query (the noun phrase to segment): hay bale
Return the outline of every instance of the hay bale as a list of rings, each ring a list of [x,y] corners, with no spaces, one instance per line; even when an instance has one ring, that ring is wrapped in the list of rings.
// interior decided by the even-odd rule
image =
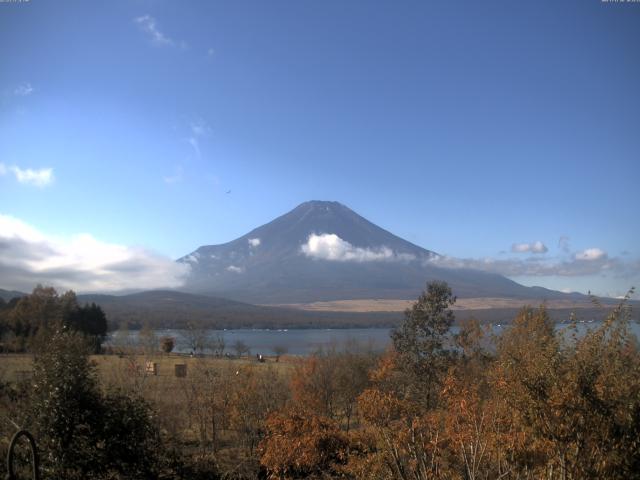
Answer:
[[[145,369],[146,373],[155,376],[159,375],[158,374],[158,363],[149,361],[147,361],[145,367]]]
[[[178,377],[186,377],[187,375],[187,365],[185,364],[175,364],[174,366],[175,376]]]

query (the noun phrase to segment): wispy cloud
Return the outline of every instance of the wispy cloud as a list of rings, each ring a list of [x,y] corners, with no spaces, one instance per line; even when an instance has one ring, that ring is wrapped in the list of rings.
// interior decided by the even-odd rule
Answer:
[[[67,238],[58,238],[47,235],[30,225],[16,218],[0,214],[0,287],[28,291],[39,282],[64,289],[73,289],[77,291],[112,291],[126,289],[143,289],[181,286],[190,269],[189,265],[175,262],[171,259],[142,249],[107,243],[98,240],[88,234],[80,234]]]
[[[210,135],[211,129],[208,124],[201,119],[196,120],[191,122],[190,127],[191,131],[194,136],[201,137]]]
[[[227,267],[226,270],[233,273],[239,273],[237,274],[244,273],[244,271],[245,271],[243,267],[233,266],[235,265],[231,265]]]
[[[608,274],[620,278],[632,278],[640,276],[640,260],[625,260],[615,257],[609,257],[605,251],[599,248],[590,248],[580,252],[576,253],[563,259],[549,259],[534,257],[523,259],[516,258],[506,259],[484,258],[477,259],[471,258],[458,258],[446,256],[434,257],[425,264],[448,268],[476,269],[511,277],[530,276],[537,276],[541,277],[550,276],[575,277],[602,274]]]
[[[200,254],[198,252],[194,252],[194,253],[187,256],[183,258],[183,261],[188,262],[192,264],[196,264],[199,263]]]
[[[186,42],[182,41],[177,41],[164,34],[159,28],[156,19],[150,15],[146,14],[145,15],[135,18],[134,21],[138,26],[149,38],[152,44],[159,46],[186,48],[187,46]]]
[[[202,138],[208,137],[212,131],[208,124],[201,119],[197,119],[197,120],[190,122],[189,127],[190,134],[186,140],[192,147],[197,157],[200,158],[201,156],[200,142],[198,141]]]
[[[197,158],[201,158],[201,152],[199,144],[197,137],[189,137],[185,140],[191,145]]]
[[[0,176],[5,175],[12,172],[19,183],[41,187],[47,186],[52,183],[54,179],[53,170],[52,168],[33,169],[29,168],[23,169],[17,166],[7,166],[1,163],[0,164]]]
[[[34,91],[34,89],[30,83],[26,82],[21,84],[14,89],[13,94],[17,96],[27,96],[31,95]]]
[[[546,253],[548,249],[544,243],[540,241],[536,241],[531,243],[518,243],[512,245],[511,250],[514,253],[533,253],[537,254]]]
[[[357,247],[342,239],[336,234],[326,234],[311,234],[308,238],[307,242],[301,246],[301,252],[308,257],[321,260],[344,262],[361,262],[395,260],[402,260],[407,261],[416,259],[414,255],[403,253],[397,253],[384,245],[374,249],[368,248]]]
[[[175,170],[175,171],[173,175],[163,176],[163,180],[165,183],[170,185],[173,184],[181,182],[183,179],[183,170],[181,166],[178,166]]]

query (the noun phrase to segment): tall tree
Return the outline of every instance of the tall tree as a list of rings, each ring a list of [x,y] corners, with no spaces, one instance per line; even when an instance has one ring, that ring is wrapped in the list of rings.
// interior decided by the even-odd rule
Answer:
[[[46,475],[55,478],[86,478],[89,473],[93,471],[93,454],[96,447],[96,440],[93,436],[97,430],[97,419],[100,408],[100,393],[94,365],[88,361],[86,344],[79,334],[66,331],[60,331],[53,334],[45,349],[36,355],[34,362],[34,394],[31,408],[38,438],[44,452],[43,465]]]
[[[446,370],[449,351],[445,344],[446,337],[455,319],[454,315],[450,308],[455,302],[456,298],[446,282],[429,282],[424,291],[413,305],[405,311],[405,318],[403,324],[392,332],[391,336],[394,347],[402,359],[398,364],[403,365],[405,369],[413,378],[413,385],[416,390],[415,394],[423,399],[427,407],[433,407],[435,400],[435,394]]]
[[[94,303],[78,306],[76,304],[74,308],[70,308],[65,312],[63,321],[70,328],[86,335],[91,340],[92,348],[95,353],[99,352],[103,341],[106,336],[108,327],[106,316],[102,308]]]

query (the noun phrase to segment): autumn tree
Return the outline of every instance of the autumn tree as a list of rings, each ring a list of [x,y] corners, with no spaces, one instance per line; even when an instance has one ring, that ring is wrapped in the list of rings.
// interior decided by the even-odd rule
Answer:
[[[46,339],[54,329],[62,326],[63,312],[62,303],[55,289],[38,285],[30,295],[20,298],[15,306],[7,315],[8,327],[14,334],[16,342],[15,349],[23,350],[46,342]],[[70,300],[68,295],[66,301]]]
[[[159,345],[159,341],[157,336],[151,327],[148,322],[145,322],[142,329],[138,333],[138,342],[140,346],[143,350],[146,355],[151,355],[157,352]]]
[[[293,401],[311,412],[333,419],[336,415],[336,399],[337,391],[335,371],[337,365],[325,356],[315,354],[306,358],[300,359],[295,368],[290,385]]]
[[[486,348],[490,341],[491,332],[485,329],[476,318],[472,317],[461,321],[459,331],[454,337],[455,343],[464,359],[469,360],[480,360],[489,356],[488,352]]]
[[[336,423],[330,420],[313,414],[292,411],[285,414],[277,413],[270,416],[265,423],[266,433],[265,438],[260,445],[260,462],[271,478],[288,479],[325,478],[340,475],[342,465],[346,464],[349,441],[346,435],[341,431]]]
[[[165,353],[169,354],[174,349],[175,345],[175,339],[172,337],[165,336],[160,339],[160,344],[161,350]]]
[[[362,455],[351,459],[349,463],[349,470],[359,478],[404,479],[424,480],[436,478],[446,478],[447,469],[446,454],[446,446],[443,440],[441,415],[432,409],[428,410],[423,403],[404,393],[408,391],[408,386],[413,380],[409,380],[399,364],[402,357],[397,351],[391,350],[384,355],[370,374],[372,385],[358,397],[358,410],[363,421],[365,445]]]
[[[200,357],[193,365],[188,377],[181,382],[184,399],[185,411],[188,417],[190,429],[194,430],[197,434],[201,449],[204,453],[210,446],[214,453],[218,451],[220,435],[229,425],[230,404],[234,395],[234,384],[239,382],[237,378],[240,373],[232,363],[214,364]]]
[[[499,346],[496,379],[496,388],[507,404],[513,423],[528,440],[526,449],[521,454],[520,467],[552,479],[597,478],[638,478],[640,459],[640,446],[637,441],[640,433],[640,356],[628,329],[628,311],[624,300],[599,327],[581,336],[557,337],[544,307],[537,310],[524,309],[517,317],[512,328],[503,334]]]
[[[308,357],[300,360],[296,366],[292,376],[290,385],[294,402],[301,408],[305,408],[317,414],[335,420],[339,420],[341,425],[348,431],[356,411],[357,398],[369,384],[368,372],[375,362],[375,356],[365,352],[351,351],[337,352],[334,347],[324,351],[319,351]]]
[[[234,343],[233,347],[239,359],[242,355],[246,353],[248,357],[250,354],[250,349],[246,343],[242,340],[238,340]]]
[[[447,446],[450,456],[450,469],[452,475],[471,480],[490,478],[506,478],[511,470],[509,463],[505,460],[515,450],[515,444],[519,439],[507,417],[505,422],[505,404],[499,396],[491,394],[487,372],[475,369],[464,371],[469,368],[469,363],[462,363],[451,369],[445,380],[441,395],[443,406],[442,415],[443,421],[442,440]]]
[[[264,422],[270,414],[279,410],[283,407],[288,399],[288,390],[284,381],[275,369],[271,367],[262,368],[255,365],[245,365],[239,369],[234,377],[229,400],[228,416],[230,428],[234,430],[247,455],[254,456],[256,447],[264,435]]]
[[[223,334],[217,333],[215,337],[211,342],[211,346],[213,353],[216,357],[223,357],[226,346],[226,342]]]
[[[514,429],[503,399],[492,383],[491,373],[495,360],[490,343],[491,336],[489,330],[482,327],[476,318],[472,318],[461,322],[459,333],[455,335],[455,342],[459,351],[449,368],[440,393],[443,412],[444,428],[442,432],[442,440],[447,443],[451,456],[451,470],[460,477],[470,480],[485,478],[506,478],[511,469],[506,459],[514,452],[516,442],[521,439],[514,435]]]
[[[188,321],[186,331],[184,332],[184,336],[187,342],[188,347],[195,353],[202,353],[207,346],[208,340],[208,334],[207,329],[200,325]]]

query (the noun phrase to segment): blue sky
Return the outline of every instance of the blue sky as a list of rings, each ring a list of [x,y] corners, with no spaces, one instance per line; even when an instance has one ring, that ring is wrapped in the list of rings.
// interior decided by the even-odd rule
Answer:
[[[81,243],[90,252],[74,257],[73,267],[87,272],[99,264],[89,249],[137,259],[159,277],[168,262],[202,245],[227,242],[310,199],[338,200],[375,223],[419,245],[475,266],[487,265],[526,284],[618,295],[634,284],[640,287],[640,194],[640,4],[599,1],[322,2],[54,1],[0,3],[0,210],[4,237],[58,246],[60,267]],[[17,267],[5,265],[5,289]],[[532,248],[539,241],[547,250]]]

